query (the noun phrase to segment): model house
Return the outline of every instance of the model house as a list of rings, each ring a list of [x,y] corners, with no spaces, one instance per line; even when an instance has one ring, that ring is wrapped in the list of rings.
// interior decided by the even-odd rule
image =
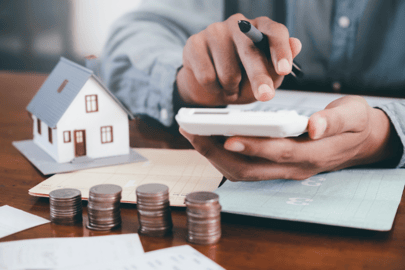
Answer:
[[[33,142],[59,163],[69,162],[79,157],[85,156],[92,159],[129,154],[130,149],[129,142],[129,120],[134,117],[121,103],[102,83],[93,73],[92,71],[62,57],[61,59],[27,107],[34,121],[33,132]]]

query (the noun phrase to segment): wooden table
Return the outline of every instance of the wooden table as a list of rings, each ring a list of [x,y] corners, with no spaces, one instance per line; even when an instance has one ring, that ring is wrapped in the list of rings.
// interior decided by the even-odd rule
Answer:
[[[405,269],[405,201],[403,196],[392,230],[388,232],[378,232],[337,227],[250,217],[227,214],[222,214],[222,238],[218,244],[209,246],[192,246],[227,269]],[[49,218],[49,199],[28,196],[28,190],[46,178],[36,169],[12,146],[11,142],[32,138],[32,121],[25,109],[29,102],[46,78],[46,75],[9,73],[2,72],[0,76],[0,145],[1,149],[0,162],[0,206],[6,204],[45,218]],[[189,148],[190,146],[183,138],[173,135],[158,127],[139,120],[135,120],[130,123],[131,147],[180,148]],[[52,237],[82,237],[108,234],[87,230],[84,225],[64,226],[49,223],[0,239],[0,242],[25,239]],[[172,212],[174,227],[172,236],[160,238],[140,236],[145,252],[163,248],[186,244],[186,217],[184,208],[173,208]],[[121,208],[123,221],[122,227],[110,234],[136,233],[138,229],[136,205],[124,204]],[[84,206],[84,220],[87,221],[87,212]]]

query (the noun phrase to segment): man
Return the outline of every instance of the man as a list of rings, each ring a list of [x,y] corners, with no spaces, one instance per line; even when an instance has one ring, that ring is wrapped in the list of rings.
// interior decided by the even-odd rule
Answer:
[[[103,57],[103,77],[107,84],[134,113],[145,114],[158,120],[166,126],[173,125],[173,116],[181,106],[219,106],[271,100],[282,83],[292,83],[285,80],[285,75],[289,74],[294,57],[305,69],[305,78],[301,84],[302,88],[327,90],[331,85],[344,92],[396,93],[405,90],[405,52],[400,44],[404,44],[405,4],[399,1],[357,1],[353,0],[331,1],[224,1],[150,0],[143,3],[138,11],[126,15],[117,23],[105,49]],[[230,180],[305,179],[320,172],[336,170],[352,166],[365,165],[402,167],[405,163],[403,154],[405,119],[405,102],[394,103],[378,108],[371,108],[362,97],[346,96],[329,104],[325,109],[312,115],[308,125],[308,135],[295,138],[261,138],[233,137],[226,140],[225,144],[218,143],[215,138],[196,136],[180,131],[198,151],[208,158],[212,164]],[[269,38],[271,59],[267,59],[238,28],[237,20],[248,20]]]

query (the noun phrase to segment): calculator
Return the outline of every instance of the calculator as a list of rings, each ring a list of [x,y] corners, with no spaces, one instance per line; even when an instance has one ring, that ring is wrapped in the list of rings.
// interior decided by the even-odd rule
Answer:
[[[295,137],[307,132],[308,121],[309,117],[299,114],[294,110],[264,111],[252,111],[224,108],[181,108],[175,118],[181,128],[191,134],[205,136],[219,135],[228,136],[249,136],[272,137],[278,138],[283,137]]]

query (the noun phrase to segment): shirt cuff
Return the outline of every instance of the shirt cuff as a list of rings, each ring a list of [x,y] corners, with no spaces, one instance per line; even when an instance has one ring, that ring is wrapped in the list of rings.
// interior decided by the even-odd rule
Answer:
[[[401,108],[401,109],[404,113],[402,117],[398,114],[399,107],[397,106],[405,106],[394,102],[376,107],[382,110],[383,110],[390,120],[395,129],[398,136],[401,142],[402,146],[402,155],[399,161],[397,164],[393,164],[395,168],[399,168],[404,167],[405,163],[405,123],[403,120],[401,123],[401,119],[405,119],[405,114],[405,108]]]

